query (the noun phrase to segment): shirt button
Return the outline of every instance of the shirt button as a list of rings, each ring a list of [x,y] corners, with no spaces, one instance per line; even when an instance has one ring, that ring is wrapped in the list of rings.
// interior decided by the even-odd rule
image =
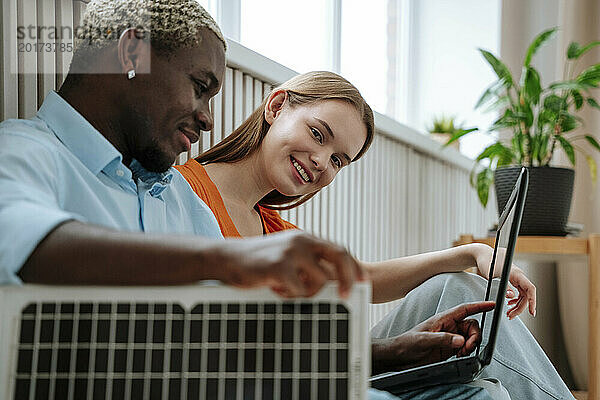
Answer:
[[[124,175],[124,171],[120,169],[116,170],[116,175],[120,177],[123,177]]]

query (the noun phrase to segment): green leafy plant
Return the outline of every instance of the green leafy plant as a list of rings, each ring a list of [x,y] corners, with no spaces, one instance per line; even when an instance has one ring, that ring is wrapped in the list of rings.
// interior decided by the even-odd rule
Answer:
[[[559,147],[563,149],[572,165],[575,165],[575,151],[581,152],[586,158],[592,179],[596,181],[597,167],[593,158],[578,143],[585,140],[596,150],[600,151],[600,144],[590,134],[576,135],[573,131],[582,126],[584,122],[575,113],[586,106],[600,110],[599,102],[590,94],[591,89],[600,87],[600,63],[590,66],[574,77],[574,72],[581,56],[596,46],[600,45],[600,41],[594,41],[584,46],[572,41],[567,50],[565,64],[565,74],[562,81],[554,82],[543,88],[539,73],[531,64],[532,59],[541,46],[555,35],[558,28],[553,28],[540,33],[530,45],[526,53],[519,82],[514,80],[510,71],[504,63],[489,51],[482,49],[478,50],[494,71],[498,79],[484,91],[474,108],[483,108],[487,111],[501,111],[501,116],[493,123],[488,132],[507,130],[512,131],[512,137],[508,143],[497,142],[484,149],[476,159],[490,161],[480,170],[471,171],[471,185],[476,189],[481,202],[485,207],[488,201],[489,189],[493,181],[493,170],[498,167],[510,165],[537,166],[547,166],[551,160],[555,150]],[[469,132],[456,132],[445,145],[447,145]]]
[[[448,116],[443,115],[439,116],[435,116],[432,121],[432,123],[427,130],[431,133],[447,133],[454,134],[462,130],[462,124],[458,124],[454,116]]]
[[[446,116],[442,115],[434,117],[432,123],[427,130],[433,135],[442,135],[449,139],[456,135],[459,137],[470,132],[477,130],[477,128],[464,129],[462,124],[456,122],[456,118],[453,116]],[[450,143],[447,141],[443,144],[445,146]]]

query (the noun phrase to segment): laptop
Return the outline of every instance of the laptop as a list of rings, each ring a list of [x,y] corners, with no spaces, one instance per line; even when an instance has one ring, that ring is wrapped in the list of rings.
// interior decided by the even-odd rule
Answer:
[[[482,329],[481,334],[483,339],[488,338],[484,347],[479,347],[472,355],[461,357],[453,357],[447,360],[401,371],[387,372],[370,377],[371,387],[397,394],[434,385],[456,383],[465,383],[473,381],[491,361],[499,327],[502,317],[505,294],[507,287],[515,245],[519,230],[528,184],[528,171],[523,167],[508,201],[499,219],[492,261],[490,269],[485,297],[486,301],[494,297],[492,293],[492,280],[495,268],[502,268],[502,274],[495,294],[496,306],[493,311],[493,317],[489,329],[484,325],[487,312],[483,314],[481,324]]]

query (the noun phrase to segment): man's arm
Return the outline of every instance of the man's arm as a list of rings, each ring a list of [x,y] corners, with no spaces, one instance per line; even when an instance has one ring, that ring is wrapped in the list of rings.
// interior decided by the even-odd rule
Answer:
[[[215,245],[216,241],[197,237],[155,235],[133,232],[122,232],[75,221],[67,221],[54,229],[36,248],[18,273],[24,282],[52,284],[95,284],[118,285],[169,285],[187,283],[205,279],[226,280],[226,268],[211,268],[217,258]]]
[[[401,335],[395,337],[372,340],[372,373],[376,374],[389,371],[398,371],[445,360],[454,355],[465,356],[473,352],[481,341],[481,330],[476,320],[467,318],[478,313],[492,310],[495,304],[493,301],[463,304],[433,316]]]
[[[331,272],[320,267],[323,260],[334,266],[334,279],[339,280],[341,295],[346,296],[355,279],[362,279],[362,271],[356,262],[343,248],[298,231],[290,231],[255,239],[216,240],[193,236],[175,236],[122,232],[69,220],[55,228],[36,248],[20,270],[20,277],[26,282],[61,284],[154,285],[166,285],[190,283],[202,280],[215,279],[227,284],[245,288],[268,286],[287,296],[309,296],[317,292],[325,283]]]

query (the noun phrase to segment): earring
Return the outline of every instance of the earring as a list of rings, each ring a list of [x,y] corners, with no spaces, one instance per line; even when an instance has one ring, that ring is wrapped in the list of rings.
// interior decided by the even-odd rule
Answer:
[[[133,79],[136,75],[135,70],[133,69],[131,70],[129,70],[127,74],[129,80]]]

